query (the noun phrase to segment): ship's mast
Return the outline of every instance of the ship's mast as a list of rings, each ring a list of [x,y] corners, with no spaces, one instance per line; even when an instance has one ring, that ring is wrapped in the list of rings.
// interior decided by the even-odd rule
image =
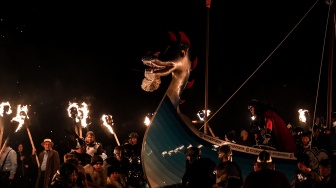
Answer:
[[[333,112],[332,107],[332,94],[333,86],[332,82],[333,74],[333,61],[334,49],[335,31],[335,25],[336,27],[335,20],[335,3],[333,0],[329,0],[328,4],[332,7],[330,8],[330,12],[329,31],[330,38],[329,51],[329,55],[328,74],[328,82],[327,101],[327,123],[328,128],[331,128],[332,124],[332,118],[331,116]]]

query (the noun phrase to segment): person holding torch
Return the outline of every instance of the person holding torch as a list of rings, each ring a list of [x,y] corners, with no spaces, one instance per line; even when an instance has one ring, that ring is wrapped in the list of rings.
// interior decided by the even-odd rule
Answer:
[[[8,139],[5,143],[4,143],[2,152],[0,154],[0,187],[8,188],[13,187],[15,172],[16,174],[17,164],[17,156],[16,151],[12,149],[9,145]]]
[[[35,188],[47,188],[51,182],[53,176],[61,166],[60,163],[60,159],[58,151],[57,151],[51,148],[55,145],[54,144],[51,139],[47,138],[40,144],[44,147],[44,150],[38,154],[38,158],[41,165],[38,170],[38,175],[36,183]],[[36,156],[36,149],[33,149],[32,154]]]

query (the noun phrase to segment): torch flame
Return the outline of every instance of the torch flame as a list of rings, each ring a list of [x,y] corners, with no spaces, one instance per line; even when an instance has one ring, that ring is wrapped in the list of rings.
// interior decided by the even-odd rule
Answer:
[[[28,114],[28,107],[27,105],[23,106],[22,107],[20,103],[17,108],[17,113],[15,117],[11,120],[12,122],[15,121],[19,123],[19,124],[16,130],[14,131],[16,132],[21,129],[21,128],[25,122],[26,119],[29,119]]]
[[[202,110],[200,111],[196,114],[201,121],[204,121],[205,115],[205,110]],[[209,110],[207,110],[206,116],[208,117],[210,115],[211,111]]]
[[[144,123],[147,127],[150,123],[150,120],[148,116],[146,116],[145,119]]]
[[[112,128],[113,123],[112,116],[113,115],[107,115],[103,114],[101,118],[102,125],[104,125],[109,130],[111,134],[114,134],[114,132]]]
[[[306,118],[306,113],[310,112],[308,110],[300,109],[298,110],[299,114],[299,120],[302,122],[306,122],[307,116]]]
[[[144,123],[146,126],[150,126],[149,125],[151,121],[151,117],[152,118],[154,114],[152,113],[148,113],[146,117],[145,118]]]
[[[4,109],[5,106],[8,106],[9,107],[6,113],[7,114],[11,114],[12,112],[11,107],[9,102],[2,102],[0,105],[0,113],[1,117],[3,117]]]
[[[88,125],[87,120],[89,118],[88,114],[89,115],[88,105],[84,102],[82,103],[82,107],[80,107],[77,103],[73,103],[69,102],[68,113],[69,117],[74,118],[77,123],[80,122],[81,122],[81,126],[85,128]]]

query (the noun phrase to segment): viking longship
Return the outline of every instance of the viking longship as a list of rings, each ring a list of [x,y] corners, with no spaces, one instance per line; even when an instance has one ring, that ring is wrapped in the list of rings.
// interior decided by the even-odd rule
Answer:
[[[191,87],[194,82],[190,79],[190,75],[197,64],[197,58],[190,56],[191,42],[185,33],[181,31],[177,32],[168,32],[171,43],[164,52],[159,52],[146,54],[142,59],[143,64],[149,67],[145,72],[145,77],[142,82],[141,88],[148,92],[152,92],[158,89],[161,83],[161,77],[167,76],[171,75],[171,81],[163,97],[153,115],[144,136],[142,148],[142,165],[150,187],[165,187],[179,185],[185,171],[186,163],[186,157],[184,152],[188,146],[196,146],[201,148],[202,156],[210,158],[214,161],[218,161],[217,148],[224,144],[229,144],[233,152],[233,160],[239,164],[242,169],[244,177],[252,171],[252,164],[258,154],[265,148],[257,147],[251,147],[227,142],[217,137],[205,133],[196,128],[189,117],[188,117],[180,110],[180,104],[183,103],[181,96],[184,90]],[[285,173],[291,181],[297,165],[294,152],[280,151],[272,149],[269,150],[276,165],[276,169]],[[306,150],[312,160],[318,161],[321,158],[327,157],[325,153],[321,153],[310,150]]]

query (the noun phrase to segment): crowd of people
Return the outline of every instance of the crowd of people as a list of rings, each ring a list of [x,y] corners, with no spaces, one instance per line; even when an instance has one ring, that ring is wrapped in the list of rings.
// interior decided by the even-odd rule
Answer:
[[[270,152],[266,150],[262,150],[256,158],[251,171],[244,179],[239,164],[235,163],[232,157],[232,152],[229,144],[224,144],[218,150],[218,154],[219,164],[215,165],[216,163],[209,158],[201,156],[201,152],[199,148],[195,147],[189,147],[186,151],[186,169],[182,179],[181,188],[192,188],[196,187],[211,188],[282,188],[331,188],[336,186],[336,174],[332,165],[332,160],[328,158],[320,160],[318,169],[312,169],[310,166],[310,159],[309,155],[303,152],[297,153],[297,169],[293,172],[294,176],[290,180],[283,172],[276,170],[276,164],[273,160]]]
[[[307,187],[336,187],[336,113],[332,113],[331,126],[326,125],[322,118],[317,117],[314,124],[311,129],[304,129],[300,126],[293,128],[290,124],[287,125],[276,112],[275,108],[271,105],[259,102],[258,100],[252,100],[248,108],[251,114],[251,123],[249,127],[241,130],[240,135],[236,135],[234,129],[228,132],[223,136],[226,142],[269,150],[274,150],[294,153],[297,160],[297,168],[292,179],[287,180],[282,174],[276,171],[276,164],[271,162],[269,154],[265,151],[261,152],[254,164],[254,171],[245,178],[242,187],[290,187],[294,188]],[[261,166],[265,166],[260,169],[268,169],[259,171]],[[218,181],[216,185],[211,187],[218,187]],[[238,186],[227,186],[230,187],[240,187]],[[308,154],[314,154],[314,157]]]
[[[218,148],[218,161],[216,162],[209,158],[202,157],[200,148],[194,147],[187,148],[185,152],[186,158],[185,172],[178,186],[182,188],[192,188],[196,187],[209,188],[260,188],[267,187],[298,188],[303,187],[326,188],[335,187],[336,183],[335,165],[336,161],[336,135],[335,131],[336,123],[332,130],[323,125],[320,121],[316,121],[312,131],[306,131],[299,127],[294,128],[286,126],[283,121],[274,111],[258,101],[253,100],[248,108],[254,120],[249,128],[241,131],[239,136],[236,136],[234,131],[227,132],[224,137],[227,142],[253,147],[265,146],[266,150],[261,151],[251,166],[251,172],[243,179],[241,167],[233,160],[230,145],[224,144]],[[70,149],[65,155],[61,155],[54,147],[53,139],[45,138],[41,144],[43,150],[39,152],[34,147],[31,152],[25,151],[23,143],[18,144],[16,149],[12,148],[9,141],[5,141],[0,152],[0,187],[17,188],[21,187],[36,188],[144,188],[149,186],[142,168],[141,157],[141,145],[138,141],[138,136],[137,132],[131,132],[125,142],[115,147],[112,155],[108,155],[101,142],[97,141],[94,132],[88,131],[83,139],[75,133],[70,133],[68,145]],[[276,169],[276,164],[267,150],[276,149],[280,151],[295,153],[297,160],[297,167],[291,180],[286,175]],[[310,156],[305,152],[313,148],[326,153],[327,157],[318,161],[317,168],[312,166]]]
[[[23,144],[19,144],[15,150],[10,146],[10,142],[5,142],[0,157],[0,188],[20,188],[24,187],[31,188],[144,188],[148,186],[142,167],[141,160],[141,144],[138,143],[138,134],[135,132],[130,133],[127,141],[115,147],[112,155],[107,155],[102,143],[97,141],[94,132],[88,131],[85,136],[85,138],[81,138],[74,133],[68,143],[68,146],[71,148],[63,157],[57,150],[53,149],[55,143],[49,138],[45,138],[41,144],[43,151],[39,152],[34,147],[31,152],[24,150]]]
[[[114,148],[113,156],[106,156],[101,143],[97,142],[93,132],[89,131],[84,138],[77,137],[72,149],[62,157],[57,151],[53,149],[54,143],[50,138],[45,138],[41,145],[45,149],[38,154],[34,148],[31,155],[24,152],[23,144],[19,144],[16,151],[6,141],[0,160],[0,187],[16,188],[14,187],[57,188],[141,188],[148,187],[142,168],[141,163],[140,147],[137,143],[138,133],[132,132],[129,136],[129,140],[121,145]],[[195,187],[214,188],[255,188],[270,187],[279,188],[298,188],[303,187],[328,188],[336,186],[336,174],[333,167],[331,158],[324,159],[319,162],[319,169],[311,169],[309,156],[304,152],[305,143],[309,143],[310,137],[306,134],[294,130],[293,133],[294,138],[300,135],[302,149],[296,153],[297,161],[297,168],[294,173],[293,179],[288,179],[284,173],[276,170],[276,165],[272,159],[271,154],[265,150],[261,151],[257,157],[253,165],[253,169],[244,179],[239,165],[233,161],[230,145],[223,145],[218,148],[218,164],[209,158],[202,157],[200,148],[194,147],[187,148],[185,152],[186,158],[186,169],[181,181],[180,188],[191,188]],[[247,132],[242,131],[242,138],[246,137]]]

